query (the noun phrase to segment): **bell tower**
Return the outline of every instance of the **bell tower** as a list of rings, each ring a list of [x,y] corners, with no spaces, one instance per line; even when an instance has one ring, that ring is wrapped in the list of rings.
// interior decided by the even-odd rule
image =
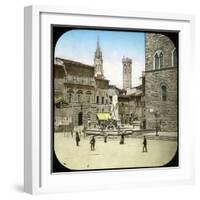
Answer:
[[[123,68],[123,89],[131,88],[132,86],[132,59],[131,59],[127,57],[125,58],[124,56],[122,60]]]
[[[103,72],[103,61],[101,47],[100,49],[99,36],[97,39],[97,45],[94,57],[94,62],[95,72],[95,76],[98,76],[103,78],[104,77]]]

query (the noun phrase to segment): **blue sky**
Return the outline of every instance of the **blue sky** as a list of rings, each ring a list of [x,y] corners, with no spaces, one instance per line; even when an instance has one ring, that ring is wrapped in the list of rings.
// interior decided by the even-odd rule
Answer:
[[[111,31],[93,30],[86,30],[72,30],[65,33],[60,37],[56,45],[55,50],[55,56],[72,60],[80,62],[91,65],[95,64],[94,63],[94,53],[96,49],[97,42],[97,38],[99,37],[100,45],[102,51],[103,57],[103,64],[104,74],[106,78],[110,80],[110,83],[122,88],[122,60],[123,56],[131,58],[133,62],[132,67],[132,82],[133,86],[139,85],[141,82],[140,78],[145,65],[145,56],[144,37],[144,33],[140,32]]]

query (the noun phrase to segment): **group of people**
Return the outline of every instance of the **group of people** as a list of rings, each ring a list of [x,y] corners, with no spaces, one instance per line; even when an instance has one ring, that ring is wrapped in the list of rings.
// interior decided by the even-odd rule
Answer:
[[[76,134],[76,138],[78,133],[78,135],[83,135],[81,136],[86,137],[86,127],[83,127],[82,131],[81,129],[75,131],[74,129],[71,129],[70,133],[71,131],[71,136],[73,139],[74,135],[74,131]]]
[[[90,138],[90,143],[91,151],[95,151],[95,145],[96,139],[95,141],[95,136],[92,136],[91,140]],[[147,152],[147,140],[145,136],[144,135],[143,142],[143,152]],[[76,146],[79,146],[80,138],[78,131],[77,130],[75,139],[76,141]],[[124,144],[124,140],[125,138],[124,134],[121,134],[120,142],[119,143],[120,145]],[[104,137],[104,142],[107,143],[107,133]]]
[[[95,149],[95,143],[96,141],[94,136],[93,135],[90,141],[91,149],[91,151],[94,151]],[[76,146],[79,146],[80,138],[78,131],[77,130],[75,139],[76,143]]]
[[[144,135],[143,142],[143,151],[141,152],[147,152],[147,140],[145,136]],[[124,144],[124,134],[121,134],[120,144]]]

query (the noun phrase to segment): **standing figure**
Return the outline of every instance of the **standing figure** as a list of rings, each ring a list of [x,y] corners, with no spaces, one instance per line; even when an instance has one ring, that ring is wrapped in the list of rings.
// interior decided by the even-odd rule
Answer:
[[[90,139],[91,151],[93,151],[95,150],[95,137],[93,135],[91,141]]]
[[[71,124],[70,125],[71,129],[70,133],[71,131],[71,136],[73,139],[74,127],[73,123]]]
[[[120,144],[124,144],[124,133],[121,134]]]
[[[145,136],[144,135],[143,144],[143,152],[147,152],[147,141]]]
[[[78,131],[76,131],[76,137],[75,138],[76,142],[76,146],[79,146],[80,139]]]
[[[107,143],[107,136],[108,136],[106,132],[104,135],[104,143]]]
[[[86,135],[86,129],[87,129],[85,125],[83,128],[83,136],[85,139]]]
[[[73,139],[73,130],[71,129],[70,133],[71,131],[71,136]]]

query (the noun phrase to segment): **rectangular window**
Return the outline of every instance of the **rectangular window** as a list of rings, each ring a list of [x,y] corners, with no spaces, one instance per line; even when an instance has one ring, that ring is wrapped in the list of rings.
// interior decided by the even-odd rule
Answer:
[[[78,103],[82,102],[81,101],[81,96],[82,95],[78,94]]]
[[[73,94],[69,93],[69,101],[67,102],[71,103],[72,101],[72,95]]]
[[[112,100],[113,100],[111,95],[110,97],[109,95],[110,104],[112,104]]]
[[[86,99],[87,103],[90,103],[90,95],[87,95]]]
[[[104,97],[102,97],[102,104],[104,104]]]
[[[96,96],[96,103],[99,104],[99,96]]]

